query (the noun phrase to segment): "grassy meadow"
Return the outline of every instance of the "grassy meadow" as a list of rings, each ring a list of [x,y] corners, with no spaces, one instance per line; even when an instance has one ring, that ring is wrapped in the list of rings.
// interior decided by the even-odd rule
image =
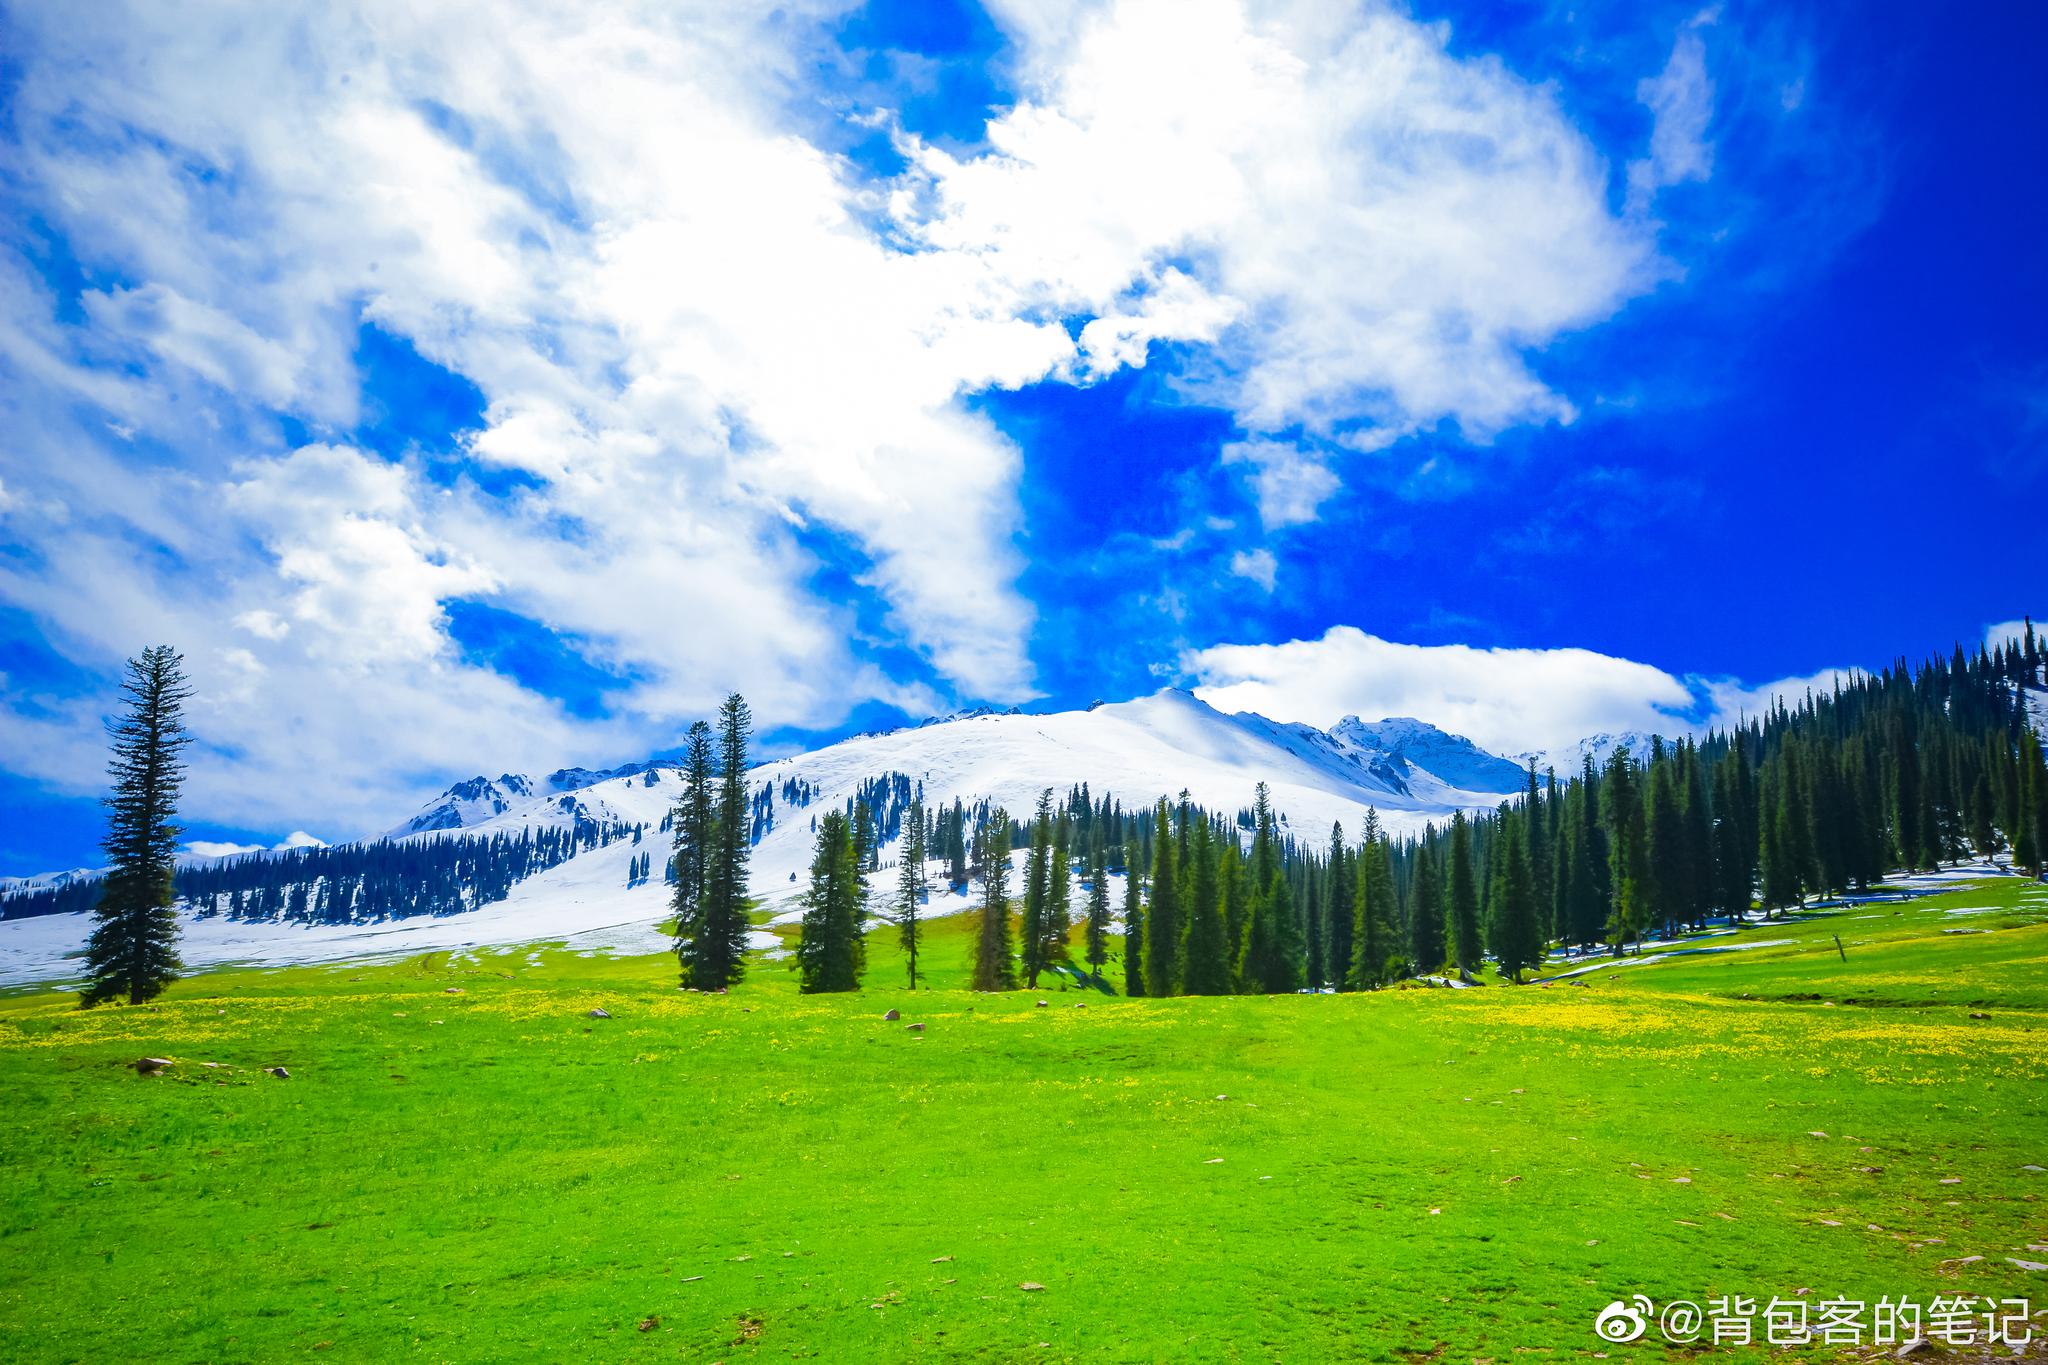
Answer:
[[[804,998],[780,963],[756,963],[746,984],[723,998],[677,992],[670,959],[605,959],[549,948],[333,968],[215,972],[178,983],[156,1006],[81,1012],[61,993],[0,996],[0,1353],[5,1361],[1275,1361],[1662,1357],[1660,1345],[1607,1346],[1590,1331],[1595,1313],[1616,1297],[2025,1295],[2048,1307],[2048,1277],[2007,1259],[2047,1260],[2048,1165],[2048,892],[2007,879],[1903,905],[1849,908],[1704,941],[1789,943],[1598,969],[1548,986],[1389,990],[1368,995],[1127,1001],[1068,979],[1000,997],[964,992],[968,921],[935,922],[925,948],[933,988],[907,992],[891,930],[874,936],[866,991]],[[175,1059],[158,1078],[131,1069],[145,1054]]]

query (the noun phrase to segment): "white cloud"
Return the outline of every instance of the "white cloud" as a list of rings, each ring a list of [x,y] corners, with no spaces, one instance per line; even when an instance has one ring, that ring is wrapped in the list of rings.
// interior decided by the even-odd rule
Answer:
[[[249,844],[221,841],[192,840],[187,843],[184,850],[188,855],[201,858],[223,858],[264,851],[281,851],[327,847],[327,842],[303,830],[296,830],[285,838],[271,845]]]
[[[1226,444],[1221,452],[1224,465],[1244,463],[1252,466],[1251,479],[1263,527],[1268,531],[1315,520],[1320,506],[1341,487],[1337,477],[1321,460],[1290,443],[1261,440]]]
[[[1706,48],[1699,29],[1714,21],[1715,13],[1709,10],[1695,17],[1679,33],[1664,71],[1639,83],[1637,97],[1654,115],[1648,156],[1628,166],[1629,206],[1632,213],[1645,212],[1658,189],[1689,181],[1705,181],[1712,175],[1714,147],[1707,135],[1714,108],[1715,88],[1706,66]]]
[[[312,656],[344,665],[400,660],[428,660],[447,652],[444,601],[486,594],[497,585],[491,573],[452,555],[416,522],[418,498],[405,469],[343,447],[307,445],[281,460],[261,462],[249,477],[225,489],[229,506],[258,530],[289,592],[288,614]]]
[[[1502,754],[1563,748],[1590,734],[1631,730],[1676,732],[1693,728],[1678,716],[1696,700],[1685,682],[1660,668],[1582,649],[1477,648],[1463,645],[1423,646],[1391,642],[1349,626],[1337,626],[1316,639],[1265,645],[1220,645],[1190,652],[1181,661],[1199,696],[1223,711],[1253,711],[1274,719],[1328,726],[1350,714],[1371,720],[1394,716],[1417,717]]]
[[[947,690],[998,700],[1032,696],[1031,608],[1017,590],[1024,453],[963,398],[983,389],[1098,378],[1172,343],[1204,352],[1177,379],[1194,400],[1226,404],[1254,439],[1239,448],[1269,530],[1312,519],[1337,485],[1322,446],[1364,449],[1445,422],[1475,436],[1573,413],[1523,362],[1527,349],[1607,316],[1658,277],[1649,229],[1609,211],[1604,163],[1546,89],[1448,49],[1448,32],[1373,3],[1346,10],[1225,0],[1003,5],[1026,98],[990,123],[987,151],[959,154],[904,138],[910,172],[878,186],[807,134],[818,103],[805,86],[843,3],[562,7],[539,0],[480,12],[364,0],[303,12],[225,4],[28,7],[16,14],[9,175],[86,263],[123,284],[86,293],[81,323],[18,259],[0,259],[0,379],[23,426],[0,458],[9,534],[43,554],[0,564],[0,601],[31,614],[67,658],[103,672],[152,639],[186,647],[207,751],[192,790],[205,819],[373,828],[448,773],[626,757],[660,744],[738,685],[767,723],[831,724],[868,699],[923,709],[940,699],[855,657],[852,609],[815,593],[816,541],[834,541],[884,606],[886,643],[920,653]],[[477,386],[486,412],[466,451],[480,465],[525,476],[509,495],[353,449],[339,438],[361,415],[355,343],[369,321]],[[614,686],[595,720],[459,654],[447,625],[452,602],[480,601],[533,619]],[[0,707],[0,745],[18,771],[79,791],[98,782],[97,716],[85,704]],[[1232,568],[1271,590],[1277,562],[1253,549]],[[288,449],[279,413],[321,434]]]
[[[250,610],[235,615],[231,621],[236,627],[265,640],[276,641],[285,638],[290,629],[288,623],[275,613],[267,610]]]
[[[1789,677],[1758,686],[1747,686],[1729,678],[1702,682],[1706,698],[1706,725],[1732,728],[1746,720],[1754,720],[1781,702],[1788,708],[1795,709],[1811,695],[1817,697],[1831,692],[1839,685],[1845,685],[1862,675],[1858,669],[1828,668],[1809,675]]]
[[[1672,737],[1728,728],[1757,718],[1781,700],[1790,709],[1863,675],[1855,668],[1829,668],[1753,686],[1735,679],[1673,674],[1655,666],[1579,648],[1519,648],[1400,644],[1349,626],[1336,626],[1317,639],[1258,645],[1223,644],[1184,653],[1179,666],[1203,699],[1226,711],[1244,711],[1326,727],[1350,714],[1370,720],[1409,715],[1465,736],[1493,752],[1511,755],[1565,750],[1590,735],[1640,732]]]
[[[186,843],[184,850],[186,854],[198,858],[223,858],[264,851],[266,846],[259,844],[249,844],[220,841],[194,840]]]
[[[1212,0],[1126,0],[1106,6],[1003,5],[1003,17],[1030,42],[1022,65],[1030,95],[989,125],[990,155],[967,157],[911,143],[932,209],[907,224],[930,249],[972,255],[999,290],[1063,310],[1113,314],[1127,293],[1205,290],[1225,311],[1180,306],[1181,325],[1156,320],[1151,336],[1207,341],[1222,316],[1238,319],[1216,339],[1223,364],[1195,385],[1257,433],[1366,424],[1399,433],[1450,420],[1481,437],[1518,422],[1570,419],[1573,406],[1527,370],[1522,350],[1606,316],[1654,281],[1659,268],[1646,232],[1608,211],[1605,164],[1545,89],[1521,81],[1496,61],[1453,57],[1447,27],[1421,24],[1378,4],[1336,7]]]
[[[1261,548],[1248,551],[1240,551],[1233,554],[1229,563],[1230,572],[1234,575],[1252,581],[1269,594],[1274,590],[1278,565],[1275,557],[1268,549]]]
[[[1985,648],[1995,650],[2023,641],[2029,618],[2021,618],[1994,624],[1987,628],[1985,639]],[[2048,634],[2037,622],[2033,627],[2036,640],[2048,644]]]
[[[261,335],[230,315],[189,299],[164,284],[152,283],[135,288],[85,293],[83,306],[105,336],[135,340],[163,359],[184,366],[203,379],[223,389],[244,394],[273,407],[284,408],[294,405],[300,361],[288,347]]]

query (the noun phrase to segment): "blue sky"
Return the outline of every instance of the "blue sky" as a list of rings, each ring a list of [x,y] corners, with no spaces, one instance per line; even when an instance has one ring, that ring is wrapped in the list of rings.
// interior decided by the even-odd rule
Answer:
[[[383,827],[455,777],[661,753],[730,686],[748,692],[776,749],[982,701],[1055,708],[1187,683],[1219,703],[1325,724],[1346,713],[1418,714],[1512,752],[1607,728],[1696,725],[1813,678],[1975,640],[2037,606],[2048,473],[2047,193],[2034,173],[2047,110],[2029,61],[2048,25],[2035,6],[1984,6],[1962,21],[1918,7],[1547,5],[990,4],[595,7],[571,17],[512,5],[492,24],[364,2],[311,17],[22,4],[0,16],[0,405],[0,876],[93,861],[104,715],[120,658],[160,639],[185,649],[199,692],[189,817],[195,839],[270,843],[297,829],[336,839]]]

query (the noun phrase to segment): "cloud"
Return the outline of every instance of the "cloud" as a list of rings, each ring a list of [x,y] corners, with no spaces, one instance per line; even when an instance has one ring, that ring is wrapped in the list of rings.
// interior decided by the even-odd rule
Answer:
[[[1290,443],[1268,441],[1228,443],[1221,452],[1224,465],[1249,464],[1253,471],[1250,477],[1262,524],[1267,531],[1315,521],[1320,505],[1339,490],[1340,480],[1324,463]]]
[[[220,841],[192,840],[184,846],[184,852],[191,857],[208,859],[232,857],[266,850],[266,846],[261,844],[249,844]]]
[[[1268,593],[1274,591],[1278,566],[1275,556],[1268,549],[1261,548],[1248,551],[1234,552],[1229,563],[1230,574],[1251,581]]]
[[[163,360],[186,367],[199,377],[226,390],[242,393],[278,409],[292,406],[297,396],[297,376],[301,361],[289,347],[264,336],[222,311],[189,299],[162,283],[150,283],[137,288],[86,292],[82,305],[105,337],[136,341]]]
[[[1995,650],[2023,641],[2028,625],[2028,618],[2021,618],[1994,624],[1987,628],[1984,641],[1986,649]],[[2048,644],[2048,634],[2038,622],[2033,628],[2036,640]]]
[[[1327,727],[1348,714],[1369,719],[1412,716],[1470,738],[1492,752],[1513,753],[1563,748],[1592,733],[1643,730],[1674,734],[1692,727],[1683,717],[1696,701],[1686,682],[1656,667],[1582,649],[1479,648],[1465,645],[1424,646],[1391,642],[1349,626],[1335,626],[1319,638],[1266,645],[1219,645],[1186,653],[1180,662],[1202,699],[1225,711],[1252,711],[1274,719]]]
[[[1214,340],[1220,363],[1190,384],[1204,399],[1226,403],[1252,433],[1401,433],[1448,421],[1481,438],[1514,423],[1571,419],[1573,405],[1530,373],[1522,354],[1563,331],[1602,319],[1655,282],[1660,268],[1647,232],[1609,212],[1604,161],[1543,88],[1520,80],[1497,61],[1452,56],[1446,27],[1421,24],[1378,4],[1322,8],[1207,0],[1130,0],[1107,6],[1002,5],[998,13],[1028,44],[1021,64],[1028,96],[988,125],[988,153],[968,156],[906,140],[921,181],[904,229],[930,250],[972,255],[996,290],[1070,312],[1115,313],[1124,296],[1171,295],[1180,305],[1148,330],[1155,340]],[[1197,289],[1222,307],[1193,307]]]
[[[405,469],[340,446],[306,446],[281,459],[259,463],[248,478],[225,489],[230,508],[248,519],[272,556],[285,589],[284,612],[309,655],[347,667],[382,662],[430,660],[447,652],[444,602],[486,595],[496,587],[495,576],[436,541],[417,521],[418,496]],[[277,613],[261,609],[239,614],[237,621],[277,622]],[[267,639],[282,640],[286,631],[277,628]]]
[[[296,830],[282,840],[270,845],[198,840],[187,842],[184,850],[187,855],[200,858],[222,858],[263,851],[281,851],[327,847],[326,842],[303,830]]]
[[[1705,725],[1721,728],[1730,728],[1757,718],[1781,702],[1788,708],[1797,708],[1810,695],[1821,696],[1862,676],[1862,670],[1850,668],[1827,668],[1808,675],[1789,677],[1759,686],[1747,686],[1729,678],[1703,682],[1706,701]]]
[[[1574,405],[1530,370],[1529,351],[1608,316],[1661,277],[1651,229],[1610,209],[1606,164],[1547,88],[1449,48],[1449,32],[1375,3],[1339,10],[1227,0],[1001,5],[1020,96],[969,149],[896,134],[907,169],[879,180],[835,152],[843,119],[889,128],[889,111],[846,113],[815,86],[850,0],[565,8],[538,0],[479,12],[366,0],[305,12],[200,3],[169,10],[135,1],[76,11],[27,5],[10,16],[9,194],[94,281],[68,297],[15,249],[0,257],[0,376],[17,436],[0,455],[8,533],[24,552],[0,562],[0,605],[27,618],[68,663],[106,677],[142,642],[181,643],[198,684],[194,811],[243,825],[374,828],[448,774],[644,754],[737,685],[769,725],[833,726],[863,702],[930,710],[944,693],[1009,701],[1036,695],[1032,606],[1018,589],[1027,455],[970,400],[985,390],[1092,381],[1169,355],[1173,391],[1228,410],[1249,438],[1235,446],[1268,531],[1314,520],[1356,452],[1443,425],[1480,440],[1518,423],[1571,420]],[[381,402],[357,356],[372,326],[480,395],[475,429],[421,437],[394,454],[356,428]],[[608,684],[593,715],[571,714],[546,686],[464,656],[450,622],[457,604],[516,614]],[[14,770],[70,791],[97,784],[99,696],[0,706],[0,744]],[[1231,566],[1270,591],[1278,561],[1253,548]],[[854,585],[856,602],[817,586],[827,563]]]
[[[1696,16],[1679,32],[1664,71],[1639,83],[1637,97],[1654,115],[1648,157],[1630,163],[1628,170],[1628,202],[1631,213],[1645,212],[1658,189],[1689,181],[1706,181],[1712,173],[1714,148],[1707,135],[1714,109],[1715,89],[1706,67],[1706,47],[1699,30],[1716,19],[1713,10]]]
[[[1733,678],[1674,674],[1651,665],[1579,648],[1523,648],[1401,644],[1340,624],[1316,639],[1253,645],[1222,644],[1183,653],[1179,667],[1203,699],[1225,711],[1243,711],[1325,727],[1350,714],[1370,720],[1410,716],[1469,738],[1493,752],[1511,755],[1563,750],[1592,735],[1643,732],[1673,737],[1729,728],[1758,717],[1780,701],[1790,708],[1863,676],[1856,668],[1827,668],[1754,686]]]
[[[289,632],[290,626],[274,612],[262,610],[252,610],[237,614],[231,621],[236,627],[266,640],[275,641],[283,639]]]

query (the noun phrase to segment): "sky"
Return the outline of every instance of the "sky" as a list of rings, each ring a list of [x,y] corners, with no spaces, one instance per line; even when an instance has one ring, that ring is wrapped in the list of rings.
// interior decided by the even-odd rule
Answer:
[[[349,838],[390,826],[456,778],[664,755],[733,688],[749,697],[767,754],[979,703],[1058,709],[1185,685],[1219,706],[1321,724],[1415,714],[1505,753],[1556,747],[1597,731],[1696,728],[1849,671],[1995,638],[2040,604],[2048,469],[2048,191],[2038,173],[2048,100],[2031,64],[2048,24],[2039,7],[1471,3],[1401,5],[1194,0],[423,5],[359,0],[316,7],[9,2],[0,27],[0,876],[95,862],[108,716],[123,659],[156,642],[181,649],[195,690],[184,817],[196,846]]]

